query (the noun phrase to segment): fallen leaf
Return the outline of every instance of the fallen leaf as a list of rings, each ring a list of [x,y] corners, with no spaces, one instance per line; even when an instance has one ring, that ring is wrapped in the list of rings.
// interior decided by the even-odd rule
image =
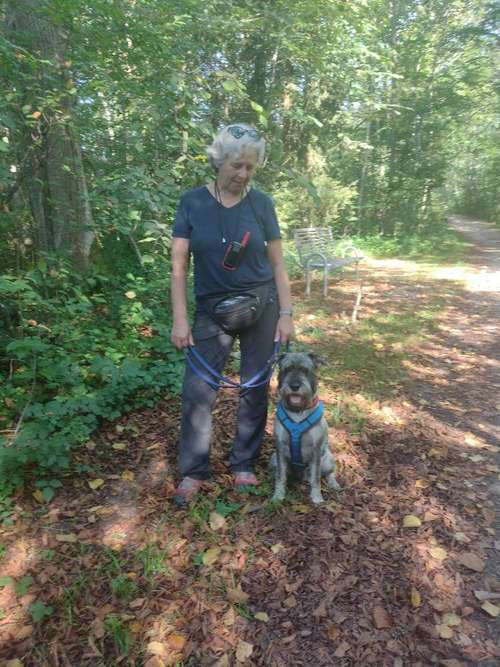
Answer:
[[[312,613],[315,618],[318,619],[322,618],[327,616],[327,606],[329,602],[328,598],[325,597],[313,611]]]
[[[384,608],[380,606],[378,606],[373,609],[372,613],[374,624],[377,629],[382,629],[387,628],[392,626],[392,622],[388,614]]]
[[[227,588],[227,597],[231,602],[238,603],[245,603],[249,600],[249,595],[242,590],[240,586],[233,588]]]
[[[459,555],[458,560],[459,563],[472,570],[478,572],[483,572],[485,565],[485,561],[476,554],[472,552],[468,552]]]
[[[23,662],[19,659],[15,658],[15,659],[8,660],[4,663],[4,667],[23,667]]]
[[[100,639],[104,637],[105,633],[105,627],[103,622],[100,618],[96,618],[91,624],[91,631],[94,636],[98,639]]]
[[[32,625],[24,625],[15,629],[12,634],[13,634],[15,640],[18,641],[25,639],[33,634],[34,628]]]
[[[35,111],[31,114],[34,119],[37,120],[41,117],[42,113],[39,111]]]
[[[88,481],[88,483],[89,487],[93,490],[97,490],[99,488],[104,485],[105,481],[102,479],[95,479]]]
[[[128,627],[133,634],[138,634],[142,629],[142,624],[137,621],[133,621],[135,622],[130,623]]]
[[[277,543],[272,546],[271,545],[271,550],[274,554],[278,554],[284,547],[282,543]]]
[[[437,560],[441,561],[446,559],[448,555],[445,549],[436,546],[429,549],[429,552],[431,556]]]
[[[422,603],[421,595],[419,591],[416,588],[412,587],[410,596],[412,607],[416,608],[420,607]]]
[[[481,609],[482,609],[487,612],[490,616],[495,617],[495,618],[499,616],[500,612],[500,607],[489,602],[490,601],[486,601],[481,605]]]
[[[132,609],[137,609],[143,606],[145,601],[145,598],[139,598],[132,600],[129,604],[129,608]]]
[[[454,533],[454,537],[459,543],[464,544],[468,543],[471,541],[470,540],[465,533],[458,531],[460,532]]]
[[[119,451],[121,450],[125,450],[127,447],[127,443],[123,442],[117,442],[112,445],[112,448]]]
[[[269,617],[267,613],[265,612],[257,612],[253,615],[255,619],[266,623],[269,622]]]
[[[403,527],[408,528],[413,528],[420,527],[422,522],[421,521],[417,516],[413,515],[406,515],[403,520]]]
[[[163,661],[157,656],[153,656],[147,660],[144,664],[144,667],[166,667],[166,663]]]
[[[350,649],[350,645],[345,641],[343,641],[338,647],[334,653],[334,656],[337,657],[341,658],[345,656],[346,654]]]
[[[215,662],[212,667],[229,667],[229,658],[227,654],[225,654]]]
[[[237,614],[236,613],[233,607],[230,607],[228,611],[224,614],[223,619],[223,624],[228,627],[231,627],[236,621]]]
[[[169,635],[166,641],[171,648],[176,651],[181,651],[183,650],[187,640],[184,636],[176,633]]]
[[[157,641],[152,641],[147,644],[146,649],[147,652],[156,656],[165,657],[168,655],[168,648],[165,643]]]
[[[212,510],[209,517],[209,524],[211,529],[215,531],[225,528],[227,523],[225,518],[216,512]]]
[[[68,534],[59,534],[55,536],[55,539],[60,542],[69,543],[76,543],[78,540],[76,534],[70,533]]]
[[[125,296],[129,299],[133,299],[136,297],[136,293],[132,290],[128,290],[130,291],[125,292]]]
[[[500,593],[496,593],[488,591],[478,590],[477,590],[473,592],[475,596],[478,600],[483,601],[491,599],[499,599],[500,597]]]
[[[44,503],[44,498],[43,493],[41,489],[37,489],[37,490],[33,492],[33,496],[37,502],[41,504]]]
[[[443,615],[442,619],[442,623],[443,625],[454,626],[460,625],[462,621],[462,619],[457,615],[453,613],[447,613]]]
[[[445,603],[441,600],[431,599],[430,598],[429,603],[435,610],[440,612],[444,611],[445,607]]]
[[[436,629],[440,638],[445,639],[450,639],[453,637],[454,633],[453,629],[450,626],[441,624],[436,626]]]
[[[249,643],[242,640],[239,640],[236,650],[236,657],[237,661],[243,663],[252,655],[253,651],[253,645]]]
[[[292,511],[293,511],[300,514],[305,514],[309,513],[312,509],[312,506],[304,504],[294,504],[296,505],[292,505]]]
[[[122,471],[121,477],[123,480],[128,481],[133,481],[135,477],[135,476],[134,472],[127,470],[123,472]]]
[[[209,566],[214,564],[218,560],[221,550],[219,547],[212,547],[203,553],[202,560],[203,564]]]

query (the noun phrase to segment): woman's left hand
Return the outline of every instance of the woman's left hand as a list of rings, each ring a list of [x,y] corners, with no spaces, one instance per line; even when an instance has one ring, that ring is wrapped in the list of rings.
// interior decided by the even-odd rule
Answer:
[[[281,315],[278,321],[274,338],[275,342],[280,342],[281,344],[285,344],[293,339],[295,335],[294,324],[293,319],[291,315]]]

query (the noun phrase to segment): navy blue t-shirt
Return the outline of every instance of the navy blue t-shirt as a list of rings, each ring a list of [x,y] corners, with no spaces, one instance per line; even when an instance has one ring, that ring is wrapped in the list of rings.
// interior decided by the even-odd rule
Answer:
[[[194,284],[195,294],[197,298],[243,290],[270,281],[273,277],[273,270],[267,255],[266,242],[282,238],[272,200],[266,195],[254,189],[250,190],[240,202],[231,208],[225,208],[215,199],[205,185],[189,191],[182,196],[177,210],[172,236],[190,239],[190,248],[194,261]],[[225,270],[221,265],[230,240],[241,242],[246,231],[250,231],[250,237],[240,264],[236,270]]]

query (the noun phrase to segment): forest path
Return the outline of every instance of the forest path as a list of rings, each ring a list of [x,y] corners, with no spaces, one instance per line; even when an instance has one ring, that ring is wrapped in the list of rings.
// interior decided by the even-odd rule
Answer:
[[[476,264],[480,264],[489,272],[500,271],[500,230],[491,223],[480,220],[457,215],[453,215],[448,218],[449,225],[475,245],[468,257],[468,260]]]
[[[325,491],[325,505],[312,508],[305,485],[291,484],[284,505],[275,508],[266,503],[273,489],[265,465],[273,447],[271,413],[258,474],[262,482],[258,495],[243,498],[231,490],[231,478],[225,462],[232,438],[236,396],[221,392],[214,412],[213,481],[189,511],[176,511],[169,501],[175,487],[179,399],[168,398],[153,409],[138,411],[106,426],[75,456],[80,472],[66,476],[64,487],[47,507],[33,498],[32,490],[16,498],[12,526],[1,527],[0,658],[19,660],[16,667],[110,667],[116,665],[210,667],[300,667],[312,664],[322,667],[492,667],[499,663],[500,589],[499,486],[500,480],[498,292],[490,229],[486,237],[471,249],[470,259],[455,266],[398,260],[371,260],[363,263],[363,298],[356,327],[349,322],[358,284],[348,278],[332,285],[325,300],[316,280],[310,300],[303,299],[303,280],[294,281],[299,342],[328,358],[330,364],[321,371],[320,388],[344,491],[340,497]]]

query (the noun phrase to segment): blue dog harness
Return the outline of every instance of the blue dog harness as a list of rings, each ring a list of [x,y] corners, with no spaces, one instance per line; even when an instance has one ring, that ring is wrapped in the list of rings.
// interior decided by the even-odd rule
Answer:
[[[278,404],[277,417],[280,422],[290,435],[290,443],[291,465],[303,468],[305,464],[302,462],[301,447],[301,439],[302,435],[320,421],[324,413],[324,405],[322,401],[319,401],[315,409],[310,415],[300,422],[296,422],[289,418],[281,402]]]

